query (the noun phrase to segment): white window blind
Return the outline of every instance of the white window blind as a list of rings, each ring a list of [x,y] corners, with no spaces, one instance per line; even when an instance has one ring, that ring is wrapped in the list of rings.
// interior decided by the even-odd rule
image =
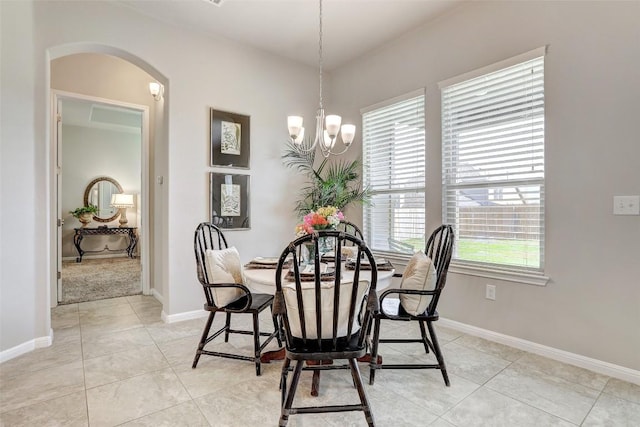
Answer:
[[[372,205],[363,207],[363,230],[365,238],[370,248],[378,252],[401,253],[410,254],[425,247],[425,130],[424,91],[422,90],[381,105],[377,105],[363,112],[363,132],[364,184],[369,187],[372,197]]]
[[[509,269],[542,270],[544,259],[544,55],[454,84],[442,87],[442,143],[443,219],[455,227],[457,240],[455,246],[454,261]]]

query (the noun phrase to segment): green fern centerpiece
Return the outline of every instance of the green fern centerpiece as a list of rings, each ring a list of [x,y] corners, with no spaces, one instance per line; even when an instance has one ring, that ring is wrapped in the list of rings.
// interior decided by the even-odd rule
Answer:
[[[369,189],[362,187],[359,174],[361,163],[357,160],[350,161],[340,160],[329,163],[328,158],[324,158],[317,168],[314,168],[316,150],[309,150],[310,145],[309,141],[299,144],[288,141],[282,158],[284,165],[299,172],[307,178],[300,191],[298,200],[295,207],[295,212],[301,217],[324,206],[332,206],[342,211],[349,204],[355,202],[367,204],[371,202]]]

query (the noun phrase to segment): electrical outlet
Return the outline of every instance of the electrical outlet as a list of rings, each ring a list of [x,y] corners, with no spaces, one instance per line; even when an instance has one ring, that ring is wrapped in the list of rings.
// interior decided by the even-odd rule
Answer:
[[[496,286],[487,284],[486,287],[485,299],[494,300],[496,299]]]
[[[614,215],[640,215],[640,196],[614,196],[614,204],[613,211]]]

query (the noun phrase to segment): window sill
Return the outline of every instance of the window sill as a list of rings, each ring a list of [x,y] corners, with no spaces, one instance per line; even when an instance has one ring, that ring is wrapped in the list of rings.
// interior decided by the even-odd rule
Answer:
[[[453,273],[513,282],[545,287],[550,278],[541,273],[537,273],[484,267],[458,263],[452,261],[449,268],[449,273]],[[396,273],[402,273],[412,255],[392,253],[379,251],[374,251],[374,256],[379,257],[383,257],[390,261],[395,267]]]
[[[384,258],[390,262],[394,265],[396,272],[400,270],[402,271],[409,261],[413,255],[395,253],[380,251],[372,251],[374,257],[379,257]]]
[[[505,270],[493,268],[474,266],[451,262],[449,269],[449,273],[454,273],[467,275],[508,281],[532,285],[545,287],[550,278],[541,273],[536,273],[511,270]]]

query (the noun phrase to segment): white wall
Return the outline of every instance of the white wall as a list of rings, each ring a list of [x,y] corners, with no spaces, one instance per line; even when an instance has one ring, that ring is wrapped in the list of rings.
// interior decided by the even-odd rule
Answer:
[[[546,132],[546,273],[551,279],[546,288],[450,273],[439,311],[443,317],[636,370],[640,368],[640,216],[612,216],[613,195],[640,195],[640,123],[638,114],[640,55],[640,2],[471,2],[333,73],[331,110],[357,120],[361,108],[422,87],[426,87],[427,165],[427,229],[431,230],[441,222],[440,157],[440,95],[437,82],[548,44],[545,70]],[[497,286],[497,301],[485,300],[484,293],[487,282]]]
[[[209,107],[245,114],[251,116],[251,170],[238,172],[251,174],[252,230],[227,233],[229,241],[239,248],[243,259],[277,253],[292,238],[295,219],[292,213],[295,183],[290,172],[282,167],[280,157],[286,134],[286,116],[295,110],[312,117],[316,102],[316,70],[222,39],[204,38],[149,19],[117,4],[104,2],[0,2],[2,49],[2,216],[13,218],[11,226],[2,223],[2,298],[0,352],[49,333],[47,282],[51,268],[50,240],[52,220],[49,195],[50,182],[48,125],[48,55],[54,57],[77,50],[78,45],[108,50],[105,46],[125,52],[166,76],[165,125],[159,128],[167,133],[168,145],[159,164],[166,164],[166,170],[155,172],[164,176],[163,192],[158,199],[162,210],[153,214],[162,226],[158,234],[163,252],[158,267],[166,273],[161,286],[165,313],[169,315],[202,309],[202,292],[196,278],[193,254],[193,231],[198,223],[208,219],[208,173],[214,169],[209,166]],[[18,200],[18,205],[5,206],[6,199]]]
[[[0,68],[0,219],[0,350],[6,350],[19,345],[33,348],[36,338],[49,336],[46,266],[47,229],[44,224],[47,220],[47,206],[43,204],[46,172],[43,153],[37,153],[35,140],[44,135],[45,128],[39,130],[34,127],[34,117],[38,110],[33,102],[35,94],[36,58],[29,53],[34,42],[34,24],[31,18],[31,7],[13,2],[0,2],[0,49],[1,53]]]

